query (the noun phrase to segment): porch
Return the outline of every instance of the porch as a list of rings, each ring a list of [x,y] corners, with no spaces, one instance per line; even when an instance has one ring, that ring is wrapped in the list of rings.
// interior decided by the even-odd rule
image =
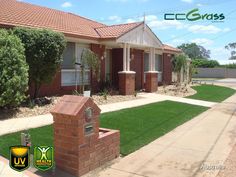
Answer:
[[[85,76],[83,82],[86,85],[90,85],[93,90],[97,92],[99,87],[99,83],[109,82],[112,87],[120,91],[120,94],[133,94],[135,90],[145,90],[149,92],[153,92],[156,91],[158,83],[162,83],[163,79],[162,75],[163,71],[163,57],[161,51],[155,50],[154,48],[138,47],[134,47],[129,44],[122,44],[118,46],[99,46],[95,44],[91,44],[91,50],[95,52],[98,56],[101,64],[100,81],[98,83],[89,70],[85,70]],[[72,64],[68,64],[68,59],[65,57],[61,67],[61,86],[63,87],[80,86],[82,83],[81,74],[81,70],[79,66],[73,66]],[[82,51],[81,45],[75,43],[76,51]],[[76,62],[80,62],[79,56],[74,57],[77,58]],[[81,55],[80,52],[74,52],[76,53]],[[119,47],[123,45],[120,49]],[[152,82],[151,84],[148,82]],[[71,44],[67,45],[70,46]]]

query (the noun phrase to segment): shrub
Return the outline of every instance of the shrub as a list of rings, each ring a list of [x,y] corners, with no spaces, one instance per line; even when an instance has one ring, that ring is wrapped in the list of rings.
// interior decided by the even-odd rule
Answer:
[[[21,28],[18,27],[13,30],[13,33],[19,37],[24,45],[25,49],[26,60],[29,65],[29,72],[30,86],[34,85],[34,93],[33,97],[35,98],[38,96],[39,90],[42,84],[46,83],[50,83],[53,79],[59,67],[62,60],[62,55],[64,50],[66,46],[66,42],[63,34],[44,29]]]
[[[212,68],[220,66],[218,62],[219,61],[214,60],[200,59],[194,59],[193,61],[192,59],[192,63],[195,67],[208,68]]]
[[[178,54],[180,55],[176,55],[172,60],[173,71],[177,73],[177,84],[180,84],[181,80],[180,82],[181,76],[181,72],[182,68],[185,74],[186,73],[187,57],[185,54]]]
[[[18,37],[14,35],[10,34],[5,30],[0,30],[0,107],[9,106],[16,106],[18,105],[26,98],[25,93],[27,91],[28,83],[28,66],[25,59],[24,53],[24,49],[23,45]]]

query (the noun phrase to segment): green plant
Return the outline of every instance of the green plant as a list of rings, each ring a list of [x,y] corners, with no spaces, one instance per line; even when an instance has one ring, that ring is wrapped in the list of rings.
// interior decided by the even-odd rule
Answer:
[[[181,70],[183,70],[183,73],[186,73],[187,57],[187,56],[183,54],[178,54],[180,55],[176,55],[172,60],[172,63],[174,72],[178,73],[177,74],[177,85],[181,84],[180,83],[181,77]]]
[[[135,97],[137,97],[138,93],[137,89],[136,91],[135,89],[134,96]]]
[[[112,86],[111,81],[107,80],[105,81],[101,81],[99,85],[100,85],[100,88],[99,88],[101,91],[106,90],[110,91],[111,89],[112,91]]]
[[[106,89],[104,89],[101,93],[101,94],[106,101],[107,99],[108,94],[109,96],[109,91]]]
[[[231,51],[231,57],[228,59],[232,60],[236,60],[236,42],[232,43],[230,43],[224,47],[226,48],[226,49]]]
[[[167,93],[166,86],[167,86],[165,82],[163,82],[163,89],[164,93]]]
[[[192,60],[192,65],[195,67],[208,68],[212,68],[220,66],[219,62],[215,60],[210,60],[200,58]]]
[[[5,30],[0,30],[0,107],[9,106],[16,106],[20,104],[26,97],[25,94],[28,88],[28,66],[25,59],[24,53],[24,49],[23,45],[18,37],[12,34],[10,34]]]
[[[59,67],[62,60],[62,55],[64,50],[66,46],[66,42],[63,34],[52,31],[50,30],[42,29],[20,28],[18,27],[13,29],[13,34],[17,35],[21,40],[25,48],[25,52],[26,60],[29,65],[29,72],[30,86],[34,85],[34,91],[33,98],[37,98],[41,85],[45,83],[50,83],[53,79]]]
[[[93,73],[92,74],[97,80],[98,82],[100,79],[100,60],[99,60],[97,55],[92,51],[89,49],[84,49],[81,56],[81,78],[82,82],[81,86],[82,92],[81,90],[82,94],[84,91],[84,77],[85,69],[91,69],[89,70]]]
[[[81,96],[83,94],[80,93],[76,90],[75,90],[71,93],[74,95]]]
[[[206,59],[210,58],[210,52],[211,54],[210,50],[205,49],[203,46],[198,45],[195,43],[185,43],[177,47],[178,48],[182,50],[187,56],[193,60],[197,58],[201,58]]]
[[[31,110],[32,109],[35,107],[35,103],[34,100],[30,99],[29,98],[28,106]]]

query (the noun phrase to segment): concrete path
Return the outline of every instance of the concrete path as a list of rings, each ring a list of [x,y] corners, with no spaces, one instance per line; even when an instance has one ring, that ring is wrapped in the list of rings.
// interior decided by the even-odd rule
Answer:
[[[236,142],[236,94],[223,102],[212,107],[212,108],[193,119],[178,127],[169,133],[151,143],[137,151],[125,157],[118,160],[118,162],[101,170],[97,170],[84,176],[86,177],[93,177],[91,176],[103,177],[151,177],[212,177],[217,175],[219,171],[224,169],[223,163],[228,156],[232,148]]]
[[[202,106],[211,107],[215,105],[217,103],[212,102],[196,100],[192,99],[169,96],[161,95],[153,93],[141,93],[140,95],[142,98],[134,100],[128,101],[109,104],[99,106],[100,108],[102,113],[115,111],[128,108],[140,106],[152,103],[168,100],[185,103]],[[5,120],[0,120],[0,136],[6,134],[15,132],[27,129],[39,127],[52,124],[53,122],[53,118],[51,114],[48,114],[44,115],[30,117],[22,118],[16,118]]]

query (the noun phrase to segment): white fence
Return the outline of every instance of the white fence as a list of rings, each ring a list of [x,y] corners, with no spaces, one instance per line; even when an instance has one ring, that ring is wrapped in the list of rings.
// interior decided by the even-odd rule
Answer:
[[[197,68],[197,74],[194,74],[193,77],[196,78],[236,78],[236,69],[222,68]]]

